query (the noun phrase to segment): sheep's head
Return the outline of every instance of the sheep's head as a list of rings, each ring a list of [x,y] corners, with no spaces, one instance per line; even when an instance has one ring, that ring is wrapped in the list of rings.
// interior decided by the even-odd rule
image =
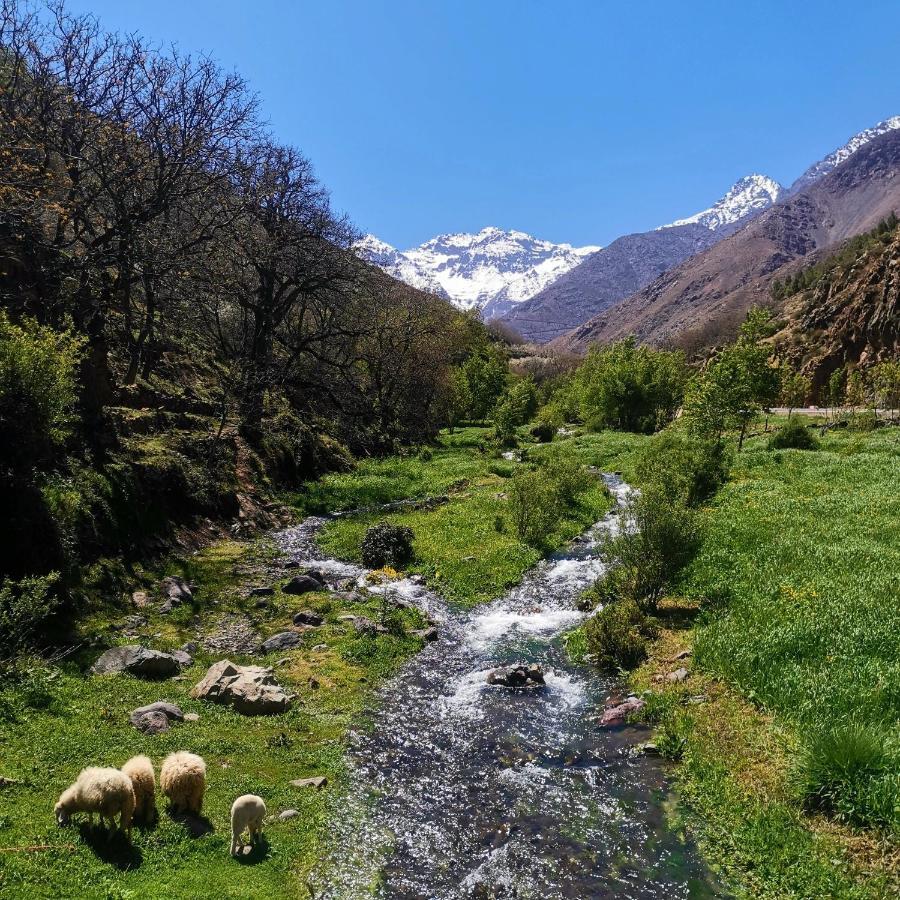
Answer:
[[[71,816],[71,809],[74,799],[74,791],[70,787],[62,794],[54,808],[55,815],[58,826],[65,826],[69,824]]]

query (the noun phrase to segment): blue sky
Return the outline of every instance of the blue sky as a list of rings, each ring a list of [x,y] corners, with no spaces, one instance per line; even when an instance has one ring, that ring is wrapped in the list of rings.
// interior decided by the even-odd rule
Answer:
[[[313,160],[337,207],[348,212],[360,228],[404,249],[442,232],[477,230],[486,225],[519,229],[555,241],[605,244],[621,234],[651,228],[710,205],[741,175],[757,171],[787,183],[854,133],[900,111],[900,4],[895,0],[841,2],[645,0],[641,2],[593,0],[317,0],[69,0],[71,10],[95,12],[111,30],[134,30],[188,50],[203,50],[248,77],[279,140],[297,145]]]

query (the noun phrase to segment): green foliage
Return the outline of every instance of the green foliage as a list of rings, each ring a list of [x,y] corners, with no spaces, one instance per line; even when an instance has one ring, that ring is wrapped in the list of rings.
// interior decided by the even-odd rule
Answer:
[[[677,501],[694,507],[711,497],[727,479],[730,463],[730,458],[723,445],[696,435],[683,428],[670,427],[652,438],[640,455],[638,462],[638,476],[642,483],[651,482],[661,487]]]
[[[496,345],[486,345],[471,354],[462,367],[468,391],[469,407],[466,416],[472,420],[481,421],[488,417],[506,388],[508,370],[506,357],[501,349]]]
[[[550,534],[556,527],[562,515],[562,505],[556,483],[540,470],[529,471],[525,470],[517,473],[510,479],[508,491],[509,514],[516,533],[521,541],[533,547],[539,547],[545,545]]]
[[[769,441],[768,446],[770,450],[790,449],[809,450],[818,449],[819,443],[816,437],[808,427],[802,423],[795,420],[789,420],[786,424],[779,428]]]
[[[15,581],[4,579],[0,587],[0,660],[11,657],[31,646],[38,633],[54,613],[59,602],[54,590],[59,575],[54,573],[43,577],[30,577]]]
[[[368,528],[360,545],[360,555],[364,565],[370,568],[380,568],[386,566],[401,568],[412,558],[413,550],[412,546],[413,532],[410,528],[393,524],[387,521],[383,521]]]
[[[790,366],[782,366],[779,372],[779,380],[780,384],[779,397],[781,404],[789,409],[789,417],[794,408],[799,407],[805,404],[811,393],[812,384],[810,379],[795,371]]]
[[[646,658],[648,641],[656,635],[657,629],[650,619],[644,614],[633,600],[628,599],[606,604],[585,622],[584,629],[588,652],[594,656],[597,666],[606,671],[613,672],[635,668]]]
[[[671,421],[682,401],[687,374],[683,353],[657,350],[637,344],[633,338],[628,338],[608,347],[592,348],[573,378],[581,418],[590,429],[611,428],[642,433],[652,433]]]
[[[849,724],[825,729],[812,737],[800,756],[795,775],[800,793],[806,808],[825,811],[844,821],[854,824],[877,824],[892,827],[900,834],[900,809],[893,806],[900,795],[900,785],[894,777],[898,760],[892,759],[883,733],[869,725]]]
[[[849,431],[854,432],[869,432],[875,430],[878,423],[875,411],[866,410],[851,413],[847,419],[847,426]]]
[[[12,322],[5,311],[0,310],[0,431],[4,435],[0,447],[0,470],[28,471],[48,461],[54,449],[68,437],[74,418],[74,410],[77,397],[77,369],[84,341],[70,330],[57,331],[26,318],[19,325]]]
[[[532,379],[526,378],[515,383],[499,401],[493,415],[495,427],[495,436],[499,443],[507,446],[515,443],[516,433],[516,428],[526,423],[533,417],[537,404],[537,396],[536,387]]]
[[[645,613],[654,611],[663,594],[694,554],[699,540],[699,527],[696,513],[679,502],[674,502],[669,492],[653,483],[637,497],[629,501],[622,515],[623,526],[618,534],[609,537],[601,550],[608,569],[600,590],[607,596],[620,600],[634,600]]]
[[[541,443],[548,443],[552,441],[556,434],[557,430],[552,423],[544,421],[539,421],[534,424],[530,430],[531,436]]]
[[[591,475],[578,461],[568,456],[556,455],[543,460],[540,465],[545,478],[553,485],[560,503],[566,506],[574,504],[580,495],[586,491],[597,481],[596,477]]]

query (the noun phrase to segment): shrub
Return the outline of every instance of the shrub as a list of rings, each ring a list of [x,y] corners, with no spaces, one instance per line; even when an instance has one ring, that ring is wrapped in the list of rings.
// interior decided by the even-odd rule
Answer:
[[[530,430],[531,436],[540,443],[548,443],[552,441],[556,433],[556,429],[551,423],[538,421]]]
[[[28,319],[17,325],[11,322],[6,313],[0,310],[0,431],[4,436],[0,446],[0,467],[9,467],[15,470],[30,470],[46,461],[55,447],[63,442],[70,432],[77,395],[76,371],[84,342],[70,331],[59,332]]]
[[[410,528],[383,521],[367,529],[360,545],[360,551],[363,564],[369,568],[381,568],[387,566],[402,566],[412,558],[413,551],[412,547],[413,533]]]
[[[579,495],[589,489],[594,481],[591,475],[585,470],[583,466],[571,459],[558,458],[549,460],[543,468],[546,478],[554,484],[558,498],[561,504],[570,505],[574,503]]]
[[[826,811],[845,821],[858,824],[874,823],[891,824],[897,822],[897,811],[891,809],[900,797],[895,793],[890,798],[890,779],[885,780],[892,772],[893,768],[883,735],[872,728],[857,724],[849,724],[822,731],[812,739],[801,755],[797,769],[797,778],[803,802],[809,809]]]
[[[877,426],[877,418],[874,411],[868,410],[869,411],[854,412],[848,418],[847,422],[849,430],[857,432],[866,432],[874,430]]]
[[[418,454],[419,460],[423,462],[430,462],[433,458],[433,452],[430,447],[426,446],[421,448]]]
[[[46,576],[25,578],[19,581],[4,580],[0,586],[0,659],[10,657],[30,646],[36,634],[58,607],[58,600],[53,590],[58,578],[56,572]]]
[[[769,439],[768,446],[770,450],[792,449],[805,450],[813,450],[818,449],[819,443],[814,434],[805,425],[793,419],[783,426]]]
[[[646,658],[648,640],[655,636],[656,630],[654,625],[633,600],[624,600],[606,605],[587,620],[584,627],[588,652],[594,655],[598,666],[605,671],[615,671],[634,668]]]
[[[695,506],[712,496],[726,480],[730,465],[729,455],[721,443],[704,439],[679,428],[670,428],[652,438],[638,461],[638,474],[642,482],[652,482],[667,490],[673,497],[690,506]]]
[[[602,549],[603,558],[609,568],[602,586],[608,597],[634,600],[643,611],[654,611],[666,588],[693,556],[699,544],[699,532],[696,513],[681,503],[675,502],[667,492],[657,486],[651,486],[636,498],[631,500],[623,511],[619,533],[608,538]]]
[[[547,535],[558,525],[561,515],[557,486],[540,470],[519,472],[510,479],[508,494],[510,516],[520,540],[532,546],[540,546],[545,542]]]

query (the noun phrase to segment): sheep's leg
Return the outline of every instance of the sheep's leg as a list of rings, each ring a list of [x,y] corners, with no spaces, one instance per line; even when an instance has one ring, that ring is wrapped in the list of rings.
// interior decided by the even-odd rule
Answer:
[[[233,831],[232,834],[231,851],[231,855],[234,856],[238,855],[239,850],[242,846],[241,839],[241,835]]]

